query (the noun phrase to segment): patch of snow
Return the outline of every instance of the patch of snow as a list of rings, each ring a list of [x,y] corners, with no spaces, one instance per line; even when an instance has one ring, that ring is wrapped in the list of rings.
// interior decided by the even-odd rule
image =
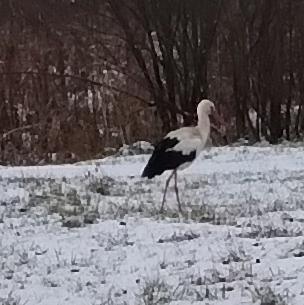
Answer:
[[[119,150],[117,154],[117,156],[125,156],[134,155],[149,154],[153,152],[154,148],[149,142],[143,141],[139,141],[129,145],[123,145]]]
[[[304,198],[304,147],[295,148],[282,145],[270,147],[232,147],[212,148],[203,152],[193,165],[178,174],[179,190],[186,214],[183,218],[178,218],[173,185],[169,189],[166,214],[162,217],[158,214],[167,173],[152,180],[140,178],[140,174],[150,155],[123,155],[71,165],[17,167],[0,167],[0,299],[3,304],[29,304],[34,305],[69,304],[82,305],[113,304],[120,305],[163,304],[178,305],[203,304],[224,305],[246,304],[251,305],[260,303],[263,291],[287,304],[302,305],[304,301]],[[76,212],[78,205],[98,207],[100,218],[97,223],[74,228],[64,227],[61,213],[52,209],[54,199],[63,205],[69,204],[68,213]],[[77,194],[72,199],[68,197],[70,188]],[[70,201],[77,201],[74,206]]]

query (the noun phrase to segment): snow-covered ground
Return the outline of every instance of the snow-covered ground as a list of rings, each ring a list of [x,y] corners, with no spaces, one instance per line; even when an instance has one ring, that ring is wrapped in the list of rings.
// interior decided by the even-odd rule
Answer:
[[[68,305],[98,305],[107,304],[120,305],[163,304],[180,305],[197,304],[232,305],[247,304],[278,305],[289,304],[304,305],[304,148],[262,147],[233,147],[213,148],[204,152],[192,166],[179,174],[179,185],[181,198],[186,213],[182,218],[176,213],[177,209],[173,188],[169,191],[166,214],[158,215],[166,174],[149,181],[139,177],[149,155],[117,157],[71,165],[32,167],[0,168],[0,304],[9,305]]]

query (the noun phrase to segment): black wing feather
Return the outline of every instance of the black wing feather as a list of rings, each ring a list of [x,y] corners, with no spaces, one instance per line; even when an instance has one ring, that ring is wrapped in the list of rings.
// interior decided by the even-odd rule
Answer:
[[[180,151],[176,151],[172,150],[168,151],[167,150],[174,147],[180,141],[176,138],[164,138],[155,148],[142,174],[142,177],[147,177],[150,179],[157,175],[161,175],[165,170],[171,170],[175,169],[184,163],[193,161],[196,156],[196,150],[192,151],[189,155],[185,155]]]

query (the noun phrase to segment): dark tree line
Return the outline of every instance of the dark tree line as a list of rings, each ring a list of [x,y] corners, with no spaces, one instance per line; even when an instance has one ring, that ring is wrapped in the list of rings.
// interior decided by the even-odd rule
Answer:
[[[49,162],[56,156],[61,162],[68,156],[77,160],[105,154],[112,147],[142,139],[154,141],[165,132],[180,125],[194,123],[196,103],[203,98],[213,99],[227,123],[227,137],[230,142],[246,136],[253,142],[265,139],[273,143],[286,140],[302,139],[304,128],[304,19],[304,0],[131,0],[127,1],[117,0],[41,0],[35,1],[2,0],[0,4],[0,140],[0,158],[3,163],[38,163],[42,160]]]
[[[208,1],[142,1],[138,0],[123,3],[118,0],[108,1],[111,14],[115,17],[122,29],[122,33],[133,56],[148,85],[149,92],[157,107],[165,129],[176,127],[178,123],[177,114],[181,115],[186,123],[190,122],[189,115],[195,112],[198,99],[208,96],[208,60],[219,20],[222,0]],[[134,22],[129,22],[130,18]]]

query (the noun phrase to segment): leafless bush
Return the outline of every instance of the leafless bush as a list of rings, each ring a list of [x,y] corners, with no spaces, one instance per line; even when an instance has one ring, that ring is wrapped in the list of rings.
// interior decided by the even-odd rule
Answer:
[[[277,144],[282,137],[290,140],[303,137],[304,64],[303,2],[290,0],[245,2],[212,0],[186,2],[169,0],[157,2],[131,0],[125,3],[115,0],[108,0],[88,2],[62,0],[58,1],[45,0],[36,2],[3,0],[0,5],[1,16],[0,31],[2,39],[0,45],[0,163],[5,164],[37,164],[71,162],[107,155],[111,149],[143,139],[154,142],[166,131],[181,125],[195,123],[195,110],[198,100],[208,97],[216,100],[218,109],[227,122],[227,136],[222,140],[220,135],[213,133],[217,143],[225,143],[241,137],[243,144],[265,139]]]
[[[267,287],[255,287],[254,291],[252,291],[252,297],[254,302],[259,301],[261,305],[287,305],[286,298],[281,295],[282,294],[276,293],[271,287],[265,286]]]
[[[169,304],[172,299],[170,292],[171,288],[164,282],[159,279],[154,279],[156,280],[148,280],[144,282],[144,285],[142,289],[142,293],[141,294],[137,296],[138,302],[138,304],[143,305]]]

